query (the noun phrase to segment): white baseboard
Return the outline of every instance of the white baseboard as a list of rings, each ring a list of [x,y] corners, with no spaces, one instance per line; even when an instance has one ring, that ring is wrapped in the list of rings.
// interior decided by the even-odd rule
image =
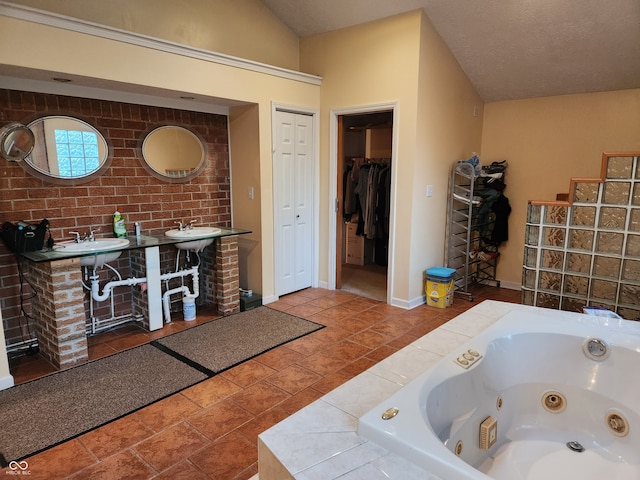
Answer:
[[[262,298],[262,304],[265,305],[269,304],[270,303],[276,302],[279,298],[277,295],[270,295],[270,296]]]
[[[521,290],[521,284],[517,282],[513,282],[500,280],[500,287],[503,288],[514,290]]]
[[[14,386],[14,381],[13,376],[9,375],[4,377],[0,378],[0,390],[8,389],[9,388]]]

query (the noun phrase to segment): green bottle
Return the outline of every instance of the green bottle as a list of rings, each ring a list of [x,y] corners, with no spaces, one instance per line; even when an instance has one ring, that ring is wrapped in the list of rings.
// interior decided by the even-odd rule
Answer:
[[[126,230],[125,221],[123,217],[116,207],[116,210],[113,215],[113,229],[115,237],[120,238],[126,237],[127,233]]]

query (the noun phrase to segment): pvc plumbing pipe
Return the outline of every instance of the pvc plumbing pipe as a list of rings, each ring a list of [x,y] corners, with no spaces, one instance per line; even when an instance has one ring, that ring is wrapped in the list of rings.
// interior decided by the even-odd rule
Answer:
[[[107,282],[103,288],[102,294],[100,294],[99,277],[96,275],[91,277],[91,287],[92,297],[97,301],[103,301],[109,298],[110,295],[113,288],[121,286],[134,286],[140,283],[146,282],[146,277],[131,278],[120,280]]]
[[[162,299],[165,315],[165,322],[168,323],[171,321],[169,305],[168,301],[171,294],[182,292],[184,297],[190,297],[196,299],[199,295],[199,274],[198,267],[195,266],[191,268],[160,275],[160,280],[164,281],[189,275],[192,275],[192,284],[193,294],[186,285],[166,291],[163,295]],[[110,296],[113,289],[120,286],[133,286],[147,282],[147,277],[135,277],[126,279],[122,279],[108,282],[104,285],[102,293],[100,293],[99,278],[97,274],[90,277],[91,281],[91,290],[93,299],[100,302],[107,300]]]

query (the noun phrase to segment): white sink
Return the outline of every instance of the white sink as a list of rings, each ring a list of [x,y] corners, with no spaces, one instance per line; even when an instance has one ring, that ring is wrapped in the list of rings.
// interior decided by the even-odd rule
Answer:
[[[105,263],[115,260],[122,254],[121,250],[129,245],[129,240],[122,238],[107,238],[105,239],[97,239],[94,241],[85,241],[78,243],[59,244],[54,248],[61,253],[70,254],[74,253],[83,254],[96,252],[94,255],[80,257],[80,265],[96,268],[100,267]]]
[[[182,250],[187,250],[197,252],[201,252],[204,248],[212,243],[214,239],[213,236],[222,232],[221,228],[213,227],[192,227],[184,230],[174,229],[165,232],[165,236],[176,239],[187,240],[180,243],[176,243],[175,247]]]

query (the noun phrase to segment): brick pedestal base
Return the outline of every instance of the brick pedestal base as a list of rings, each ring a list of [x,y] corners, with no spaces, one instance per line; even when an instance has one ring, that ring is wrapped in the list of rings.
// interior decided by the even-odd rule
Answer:
[[[80,363],[85,363],[88,359],[86,328],[86,318],[84,306],[84,295],[82,287],[80,262],[79,258],[38,263],[28,263],[28,272],[36,290],[36,295],[32,300],[32,313],[35,319],[37,336],[40,353],[59,369],[64,369]]]
[[[240,312],[239,293],[239,274],[238,251],[238,235],[232,236],[223,237],[215,239],[215,282],[217,306],[218,313],[223,315]]]

